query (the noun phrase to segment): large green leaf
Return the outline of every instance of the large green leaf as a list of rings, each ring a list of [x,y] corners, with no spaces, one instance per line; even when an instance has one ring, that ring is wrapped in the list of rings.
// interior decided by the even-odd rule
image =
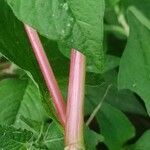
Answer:
[[[109,90],[105,99],[105,102],[103,102],[101,107],[99,111],[96,116],[98,122],[100,126],[101,132],[101,133],[104,137],[104,142],[110,150],[120,150],[127,141],[134,136],[135,132],[134,128],[130,121],[128,119],[119,109],[129,112],[135,113],[142,112],[145,114],[144,110],[140,104],[138,102],[132,93],[127,91],[118,92],[116,88],[113,85],[110,90]],[[95,86],[88,86],[86,89],[86,105],[85,109],[88,114],[91,114],[93,111],[101,101],[104,94],[108,86],[107,84],[101,84],[103,85]]]
[[[31,74],[30,77],[34,77],[33,78],[38,84],[41,91],[44,96],[43,98],[45,99],[45,94],[46,96],[47,91],[45,88],[45,84],[42,76],[36,61],[32,51],[32,49],[28,41],[28,39],[24,30],[23,25],[22,23],[18,21],[7,4],[4,0],[0,0],[0,7],[1,5],[0,14],[0,52],[11,61],[30,74]],[[51,64],[54,69],[54,72],[60,85],[64,95],[66,94],[66,88],[68,72],[68,59],[63,56],[59,51],[56,43],[42,37],[41,37],[43,44],[49,59],[50,59]],[[49,95],[46,99],[47,101],[45,106],[47,106],[47,104],[50,104]],[[52,105],[48,105],[51,107],[52,109]],[[50,111],[50,108],[46,109]]]
[[[15,17],[7,4],[4,0],[0,0],[0,7],[1,5],[0,14],[0,52],[5,56],[11,61],[13,62],[23,69],[30,72],[32,75],[34,79],[40,86],[40,88],[45,87],[42,76],[32,51],[32,49],[28,41],[28,39],[24,30],[22,23],[18,21]],[[57,44],[46,39],[41,37],[44,47],[54,69],[54,71],[57,77],[60,82],[64,81],[64,76],[65,78],[68,74],[67,69],[68,64],[68,60],[58,51]],[[60,65],[63,63],[65,65]]]
[[[28,130],[15,129],[14,127],[0,126],[0,149],[3,150],[11,150],[9,149],[18,150],[27,150],[30,146],[30,144],[29,144],[32,137],[32,132],[26,131]]]
[[[52,40],[56,40],[58,42],[60,49],[65,55],[70,56],[70,48],[75,48],[80,51],[84,53],[87,57],[88,70],[94,72],[100,72],[103,70],[104,56],[102,45],[103,41],[103,27],[104,5],[104,0],[99,1],[99,0],[94,1],[88,0],[77,1],[75,0],[66,0],[68,1],[60,0],[7,0],[8,4],[10,5],[14,12],[17,17],[22,21],[32,26],[40,32],[43,35],[47,37]]]
[[[89,0],[75,1],[77,0],[67,0],[69,8],[70,8],[73,15],[72,15],[75,21],[72,27],[72,30],[70,35],[63,40],[59,41],[60,49],[61,49],[63,53],[69,54],[69,49],[74,48],[79,50],[83,52],[87,57],[87,69],[88,71],[97,72],[102,72],[103,70],[104,63],[104,59],[103,44],[102,46],[103,40],[103,26],[104,6],[104,1],[102,0],[101,1],[97,0],[93,1]]]
[[[135,136],[135,131],[134,127],[125,115],[120,111],[116,109],[110,105],[106,103],[104,103],[102,107],[97,116],[97,119],[101,127],[101,133],[104,137],[104,143],[108,146],[109,150],[118,150],[122,149],[123,145],[130,139]]]
[[[130,27],[130,34],[126,48],[123,55],[121,59],[119,72],[118,83],[120,89],[129,89],[137,93],[144,101],[145,102],[148,113],[150,114],[150,95],[149,91],[150,87],[150,49],[149,40],[148,40],[150,36],[150,21],[141,14],[137,9],[132,7],[129,12],[128,14],[128,18]]]
[[[41,34],[50,39],[54,40],[58,40],[63,38],[67,36],[71,30],[71,26],[73,22],[73,18],[72,18],[70,13],[69,15],[68,5],[64,0],[7,0],[8,3],[11,7],[16,16],[22,21],[32,26],[37,29],[40,33]]]
[[[28,118],[40,121],[44,121],[47,117],[46,113],[43,108],[41,100],[41,97],[38,88],[31,82],[27,80],[11,79],[5,79],[0,82],[0,124],[5,124],[9,125],[13,124],[17,126],[21,126],[20,117],[21,115]]]

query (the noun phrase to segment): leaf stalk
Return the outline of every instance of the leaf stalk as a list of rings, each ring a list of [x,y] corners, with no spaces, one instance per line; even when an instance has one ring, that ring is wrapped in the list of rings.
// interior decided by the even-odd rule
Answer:
[[[84,104],[84,94],[85,76],[85,56],[81,53],[80,52],[73,49],[71,53],[70,75],[69,77],[68,96],[67,103],[66,118],[65,137],[65,143],[66,147],[65,150],[84,150],[83,130],[84,122],[84,114],[83,110]]]
[[[56,112],[57,115],[59,120],[63,127],[65,126],[66,114],[66,107],[65,103],[63,99],[63,97],[59,88],[56,80],[52,69],[50,64],[46,55],[43,47],[38,34],[36,30],[35,30],[31,27],[25,24],[25,29],[29,39],[34,53],[40,68],[42,73],[47,87],[52,98]]]

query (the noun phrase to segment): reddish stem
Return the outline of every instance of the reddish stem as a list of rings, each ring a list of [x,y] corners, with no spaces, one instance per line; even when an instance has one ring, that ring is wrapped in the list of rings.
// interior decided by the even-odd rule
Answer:
[[[68,96],[67,107],[66,118],[65,137],[66,150],[80,150],[84,149],[83,131],[84,119],[83,120],[84,115],[83,111],[84,99],[84,93],[85,75],[85,56],[79,52],[75,50],[72,50],[71,55],[70,75],[69,79]]]
[[[34,29],[27,25],[25,25],[25,29],[29,38],[31,44],[35,55],[40,67],[42,73],[44,77],[46,84],[47,87],[49,91],[53,101],[55,109],[56,109],[57,117],[58,115],[59,120],[63,127],[65,126],[66,116],[66,106],[59,88],[53,72],[48,60],[41,42],[37,32]]]

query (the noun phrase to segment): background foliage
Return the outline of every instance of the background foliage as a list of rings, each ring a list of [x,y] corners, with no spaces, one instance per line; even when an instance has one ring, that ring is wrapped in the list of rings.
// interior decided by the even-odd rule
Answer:
[[[52,149],[59,150],[63,149],[63,131],[57,120],[51,103],[51,99],[48,95],[43,79],[24,30],[23,23],[29,24],[38,31],[48,57],[51,63],[64,97],[66,98],[67,92],[70,48],[76,48],[87,56],[87,69],[85,99],[85,123],[89,116],[98,105],[102,103],[99,111],[90,125],[85,127],[85,139],[86,149],[91,150],[97,149],[112,150],[150,150],[150,145],[149,141],[150,137],[150,121],[149,117],[150,113],[150,47],[149,43],[150,35],[150,12],[149,14],[150,5],[149,0],[78,0],[0,0],[0,97],[0,149],[12,149],[16,150],[23,149]],[[103,97],[106,90],[111,84],[111,87],[106,96],[105,100],[102,102]],[[49,111],[48,105],[51,109]]]

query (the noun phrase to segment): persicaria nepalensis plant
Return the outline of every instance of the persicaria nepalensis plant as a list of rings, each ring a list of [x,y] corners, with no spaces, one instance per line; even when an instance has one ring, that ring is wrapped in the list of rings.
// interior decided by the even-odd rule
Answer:
[[[66,109],[66,105],[63,99],[63,97],[59,88],[57,82],[50,64],[46,55],[43,47],[37,32],[31,27],[27,25],[25,25],[25,29],[29,38],[31,44],[38,63],[40,67],[42,73],[45,80],[46,85],[52,98],[56,112],[58,118],[65,131],[65,140],[66,150],[73,150],[84,149],[83,131],[84,121],[84,114],[83,110],[84,102],[84,94],[85,74],[85,56],[81,53],[80,52],[73,49],[72,48],[71,55],[70,74],[69,79],[68,94],[67,107],[67,111]]]

